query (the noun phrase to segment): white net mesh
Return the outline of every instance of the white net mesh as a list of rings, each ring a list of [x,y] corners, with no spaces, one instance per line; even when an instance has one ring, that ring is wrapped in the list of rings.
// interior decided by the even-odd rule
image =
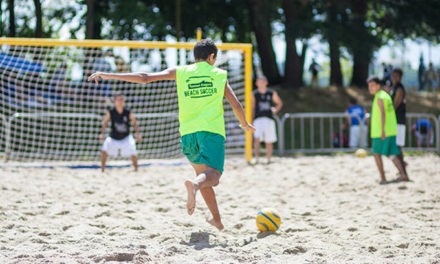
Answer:
[[[7,159],[22,160],[87,160],[96,159],[99,155],[102,144],[99,140],[100,129],[105,112],[113,105],[112,100],[114,94],[124,94],[126,101],[125,106],[131,109],[137,119],[143,141],[137,144],[138,158],[174,158],[180,156],[180,136],[178,130],[178,105],[175,81],[162,81],[143,85],[117,81],[101,81],[99,85],[87,81],[87,76],[96,71],[124,72],[137,71],[150,72],[193,62],[191,50],[164,47],[163,49],[151,48],[109,47],[45,46],[28,46],[2,45],[0,52],[0,150]],[[240,101],[244,102],[244,56],[240,50],[220,51],[217,66],[228,71],[228,79]],[[224,104],[227,141],[226,153],[244,153],[244,134],[240,129],[229,104],[225,100]],[[132,126],[129,131],[135,132]]]

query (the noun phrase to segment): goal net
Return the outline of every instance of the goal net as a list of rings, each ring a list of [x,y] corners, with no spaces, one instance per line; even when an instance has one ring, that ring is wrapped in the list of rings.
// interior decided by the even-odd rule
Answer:
[[[163,81],[146,84],[135,84],[119,81],[102,81],[97,85],[93,82],[87,82],[87,76],[96,71],[119,72],[151,72],[194,62],[192,51],[194,43],[182,43],[168,44],[160,42],[98,41],[70,41],[19,39],[0,39],[0,151],[6,159],[21,160],[92,160],[98,157],[103,143],[99,139],[103,119],[106,112],[113,104],[113,95],[122,94],[125,98],[125,107],[129,108],[137,119],[142,141],[137,143],[138,157],[143,159],[162,158],[173,158],[181,156],[176,85],[174,81]],[[250,58],[251,54],[250,47],[244,44],[220,44],[216,66],[228,71],[228,79],[239,100],[244,104],[246,95],[245,90],[250,91]],[[226,154],[237,154],[245,152],[245,142],[249,142],[248,136],[241,130],[229,104],[224,100],[224,112],[226,132]],[[109,135],[110,122],[107,126],[106,136]],[[134,128],[132,124],[129,131],[134,134]]]

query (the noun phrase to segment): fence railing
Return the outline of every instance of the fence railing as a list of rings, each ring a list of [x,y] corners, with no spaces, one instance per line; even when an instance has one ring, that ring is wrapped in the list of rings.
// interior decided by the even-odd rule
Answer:
[[[352,117],[358,120],[360,131],[360,138],[363,139],[366,131],[365,126],[361,118],[357,115],[348,115],[345,113],[287,113],[282,116],[279,128],[281,134],[279,137],[279,152],[281,156],[286,153],[301,152],[329,152],[354,150],[348,144],[348,139],[343,132],[343,125],[346,121],[347,117]],[[365,147],[365,140],[360,140],[360,147]]]
[[[307,153],[318,152],[353,151],[357,147],[350,147],[348,143],[349,134],[344,133],[343,125],[348,117],[357,119],[360,127],[360,141],[359,147],[367,149],[369,140],[362,140],[368,136],[368,126],[356,115],[348,115],[344,113],[288,113],[281,116],[273,115],[277,125],[278,145],[278,153],[282,155],[290,153],[301,152]],[[432,114],[418,113],[407,113],[406,118],[406,140],[404,150],[412,150],[435,151],[440,153],[440,116],[437,117]],[[18,122],[20,118],[41,119],[54,117],[63,118],[83,118],[97,120],[103,119],[101,115],[90,113],[16,113],[8,118],[4,115],[0,115],[1,133],[0,137],[3,141],[0,147],[0,152],[4,151],[6,160],[10,159],[12,152],[11,144],[13,140],[12,133],[13,122]],[[432,124],[433,134],[433,143],[430,147],[425,144],[422,146],[417,146],[413,128],[415,123],[421,119],[426,119]],[[138,118],[146,119],[151,118],[167,118],[178,119],[178,113],[140,113],[134,115]],[[41,155],[41,153],[35,153],[35,155]]]
[[[354,151],[357,147],[349,147],[348,140],[350,135],[344,132],[343,125],[346,121],[347,117],[351,117],[357,119],[360,127],[360,138],[358,147],[368,148],[369,139],[365,140],[369,133],[368,128],[358,115],[348,115],[344,113],[285,113],[278,124],[278,131],[279,139],[278,143],[280,155],[291,153],[300,152],[308,153],[314,152]],[[431,114],[417,113],[407,113],[406,118],[406,142],[404,150],[412,150],[435,151],[440,153],[440,119]],[[432,125],[433,130],[434,144],[431,146],[424,145],[419,147],[415,143],[413,126],[418,119],[427,119]]]

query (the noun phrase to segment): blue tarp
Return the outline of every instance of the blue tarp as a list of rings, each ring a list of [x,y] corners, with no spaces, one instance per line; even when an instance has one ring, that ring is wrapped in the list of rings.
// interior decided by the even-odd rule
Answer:
[[[45,71],[43,65],[20,58],[9,55],[2,53],[0,53],[0,68],[7,69],[13,69],[28,72],[40,72]]]

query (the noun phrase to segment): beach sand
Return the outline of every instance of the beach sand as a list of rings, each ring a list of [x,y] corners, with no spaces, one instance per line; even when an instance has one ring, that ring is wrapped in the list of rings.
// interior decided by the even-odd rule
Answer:
[[[311,156],[291,158],[276,158],[272,164],[248,166],[242,158],[228,158],[220,184],[215,189],[225,229],[221,233],[204,221],[208,212],[200,193],[197,197],[197,207],[193,216],[186,214],[186,190],[183,183],[186,178],[194,176],[189,164],[166,165],[160,164],[140,168],[140,172],[133,172],[132,168],[112,168],[103,173],[96,169],[42,168],[22,168],[10,166],[0,168],[0,263],[301,263],[440,263],[440,158],[432,153],[421,156],[407,157],[409,175],[413,182],[378,185],[378,171],[371,156],[363,159],[351,155],[329,156]],[[257,211],[265,207],[274,207],[281,213],[282,223],[278,232],[259,234],[255,222]],[[384,159],[388,179],[396,178],[396,171],[390,160]]]

